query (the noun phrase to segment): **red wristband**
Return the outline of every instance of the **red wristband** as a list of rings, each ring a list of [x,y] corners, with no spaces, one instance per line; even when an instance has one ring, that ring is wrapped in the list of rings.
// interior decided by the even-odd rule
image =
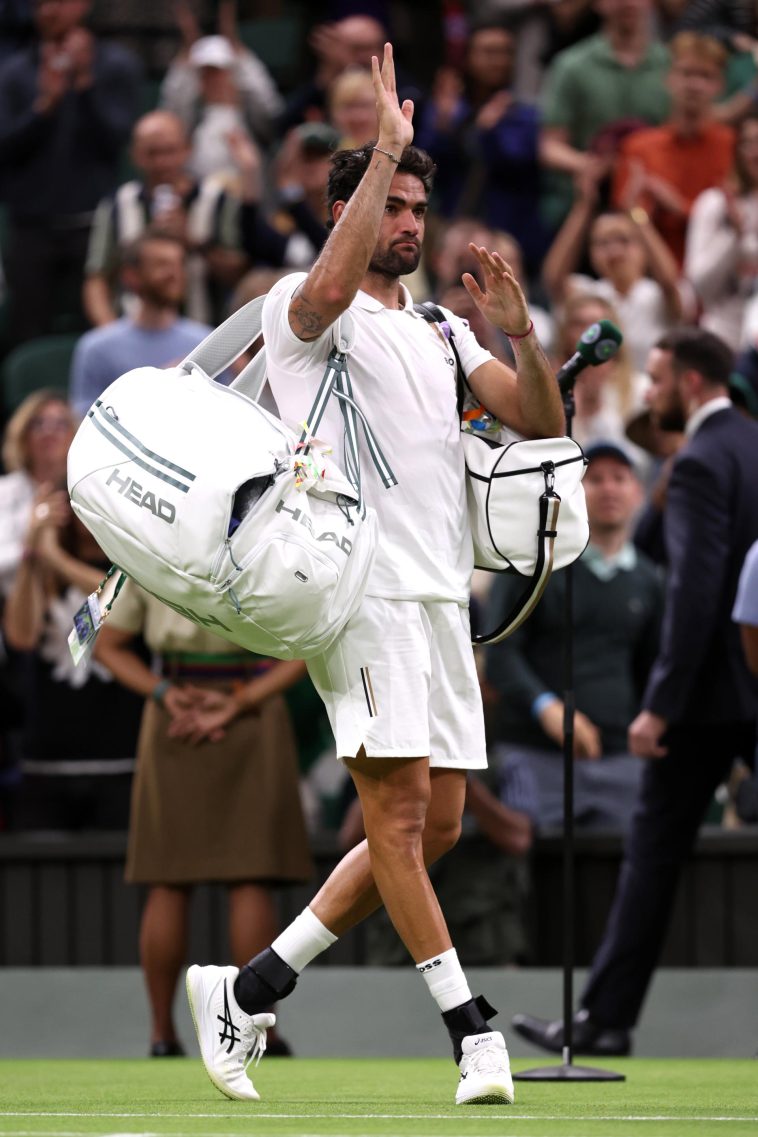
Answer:
[[[534,330],[533,320],[530,319],[530,323],[528,329],[523,333],[512,333],[508,332],[503,329],[505,335],[510,339],[520,339],[525,338],[531,334]]]

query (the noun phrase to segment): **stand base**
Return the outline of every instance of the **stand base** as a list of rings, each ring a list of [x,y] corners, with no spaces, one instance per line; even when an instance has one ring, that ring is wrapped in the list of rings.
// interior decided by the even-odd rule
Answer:
[[[592,1081],[596,1082],[605,1081],[625,1081],[627,1076],[608,1070],[563,1063],[559,1066],[536,1068],[518,1072],[513,1074],[513,1080],[538,1081]]]

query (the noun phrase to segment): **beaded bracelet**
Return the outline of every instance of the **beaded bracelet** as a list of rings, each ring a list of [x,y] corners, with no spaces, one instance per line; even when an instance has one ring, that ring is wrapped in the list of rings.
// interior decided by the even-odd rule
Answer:
[[[390,152],[377,146],[373,146],[373,150],[382,154],[386,156],[392,160],[395,164],[399,165],[401,159],[396,156]]]
[[[503,329],[505,335],[510,339],[520,339],[525,338],[531,334],[534,330],[534,325],[532,320],[530,318],[530,323],[528,329],[523,333],[512,333],[508,332]]]

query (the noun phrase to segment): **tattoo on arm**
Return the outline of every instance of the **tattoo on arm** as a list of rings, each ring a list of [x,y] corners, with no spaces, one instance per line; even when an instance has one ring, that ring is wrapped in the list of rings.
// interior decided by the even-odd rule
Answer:
[[[290,310],[290,324],[296,335],[305,340],[317,338],[323,331],[326,325],[324,317],[306,300],[301,295],[293,301]]]

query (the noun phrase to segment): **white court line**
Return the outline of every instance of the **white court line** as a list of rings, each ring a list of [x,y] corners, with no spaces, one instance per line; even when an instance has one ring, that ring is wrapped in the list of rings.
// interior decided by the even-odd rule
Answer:
[[[516,1120],[533,1122],[556,1121],[599,1122],[617,1121],[622,1122],[747,1122],[758,1123],[758,1115],[747,1116],[681,1115],[555,1115],[533,1114],[527,1115],[510,1112],[490,1113],[485,1106],[481,1113],[458,1112],[447,1114],[324,1113],[266,1113],[255,1110],[242,1116],[225,1113],[176,1113],[61,1111],[0,1111],[0,1118],[24,1117],[33,1118],[84,1118],[92,1120],[110,1118],[158,1119],[187,1121],[193,1119],[210,1119],[236,1123],[247,1123],[258,1119],[275,1120],[435,1120],[478,1123],[493,1120]]]

